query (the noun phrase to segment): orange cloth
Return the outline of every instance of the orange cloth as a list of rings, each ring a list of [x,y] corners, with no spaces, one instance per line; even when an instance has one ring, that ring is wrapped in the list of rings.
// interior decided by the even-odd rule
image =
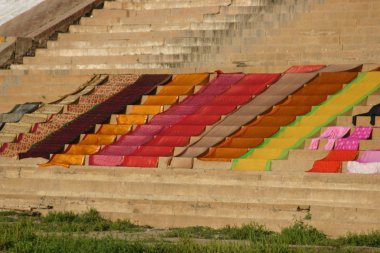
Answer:
[[[121,115],[117,115],[117,124],[124,125],[145,124],[147,120],[147,116],[145,115],[133,115],[123,114]]]
[[[110,144],[116,140],[116,135],[95,134],[87,134],[83,140],[79,142],[79,144],[88,145],[106,145]]]
[[[207,73],[196,73],[192,74],[184,74],[176,75],[170,83],[165,86],[187,86],[202,85],[208,82],[209,78],[209,74]]]
[[[193,93],[194,91],[194,86],[164,86],[157,94],[157,95],[164,96],[169,96],[184,95],[188,95]]]
[[[115,135],[122,135],[128,133],[131,129],[131,125],[121,125],[107,124],[103,124],[97,133],[98,134]]]
[[[163,111],[163,106],[157,105],[135,105],[131,108],[133,109],[127,114],[134,115],[155,115]]]
[[[143,104],[146,105],[171,105],[176,103],[178,99],[178,96],[166,96],[154,95],[152,96],[148,96],[146,100],[145,100]]]
[[[246,153],[249,149],[250,148],[211,148],[209,152],[205,155],[204,156],[200,156],[198,159],[206,161],[230,161],[231,159],[239,157]]]
[[[71,154],[75,155],[80,154],[84,155],[93,154],[100,150],[100,146],[98,145],[90,145],[74,144],[76,145],[71,145],[66,149],[65,154]]]
[[[71,165],[84,165],[85,157],[85,155],[76,155],[68,154],[70,155],[64,154],[57,154],[53,156],[53,157],[50,161],[44,164],[39,164],[40,167],[44,167],[58,165],[66,167],[68,167]]]

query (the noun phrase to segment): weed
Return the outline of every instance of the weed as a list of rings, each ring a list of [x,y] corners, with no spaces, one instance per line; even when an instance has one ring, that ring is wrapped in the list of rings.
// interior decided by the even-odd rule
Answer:
[[[283,242],[288,244],[303,245],[305,245],[326,244],[327,239],[326,235],[315,228],[307,224],[306,224],[302,221],[296,221],[292,226],[285,228],[281,231],[280,237]]]

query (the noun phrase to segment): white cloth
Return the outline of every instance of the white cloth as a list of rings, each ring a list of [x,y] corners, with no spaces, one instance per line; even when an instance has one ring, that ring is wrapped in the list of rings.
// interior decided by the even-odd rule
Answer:
[[[362,174],[380,174],[380,164],[379,162],[369,163],[362,163],[355,161],[349,161],[347,165],[347,169],[349,173]]]

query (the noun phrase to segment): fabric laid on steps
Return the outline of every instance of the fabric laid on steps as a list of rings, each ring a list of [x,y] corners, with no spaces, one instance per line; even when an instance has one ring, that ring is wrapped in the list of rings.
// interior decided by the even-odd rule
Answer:
[[[124,115],[120,114],[122,115],[117,115],[117,124],[122,125],[137,125],[144,124],[146,123],[148,118],[147,115]]]
[[[32,113],[34,111],[38,109],[38,108],[41,104],[41,102],[28,102],[30,103],[20,104],[15,106],[12,110],[7,113],[4,113],[0,114],[0,123],[15,123],[19,121],[20,121],[24,114],[28,113]]]
[[[81,155],[77,155],[69,154],[71,155],[63,154],[54,154],[51,159],[52,161],[53,159],[54,163],[51,163],[39,164],[40,167],[45,167],[54,165],[58,165],[66,167],[68,167],[67,163],[68,164],[75,165],[83,165],[85,160],[85,156]]]
[[[296,148],[303,143],[305,139],[310,137],[318,131],[324,126],[330,123],[336,116],[341,114],[350,109],[379,87],[380,81],[380,74],[372,73],[362,73],[360,76],[351,82],[335,95],[330,97],[319,106],[315,106],[311,112],[306,115],[298,117],[290,126],[281,128],[279,132],[272,137],[265,140],[264,143],[255,149],[252,149],[246,154],[240,158],[233,161],[233,168],[239,170],[269,170],[271,165],[271,161],[275,159],[281,159],[285,157],[290,149]],[[341,73],[321,73],[330,76],[324,80],[330,80],[332,84],[335,78],[335,83],[348,83],[347,79],[354,79],[357,73],[352,73],[345,72]],[[270,154],[269,150],[274,150],[278,150],[265,158],[260,158],[255,155],[258,151],[262,151],[267,154]],[[318,83],[318,78],[313,81]]]
[[[314,163],[311,169],[306,172],[325,173],[341,173],[342,171],[342,162],[346,161],[350,161],[355,160],[359,152],[354,150],[332,150],[326,157],[320,160],[314,162]]]
[[[317,74],[311,73],[300,74],[292,73],[281,76],[277,75],[268,83],[269,87],[249,102],[243,105],[234,112],[228,115],[206,132],[202,134],[198,140],[189,143],[183,151],[175,157],[197,157],[203,154],[205,150],[219,143],[222,139],[218,138],[213,138],[214,141],[210,141],[212,137],[227,137],[240,129],[242,125],[245,125],[251,122],[261,114],[266,112],[271,109],[273,105],[277,104],[285,100],[288,96],[290,94],[298,90],[305,84],[317,76]],[[284,120],[294,120],[294,118],[288,118]],[[205,149],[201,149],[198,147],[204,147]],[[169,161],[169,166],[171,166]]]
[[[362,70],[363,64],[336,64],[332,65],[329,65],[326,67],[318,71],[319,72],[323,73],[334,72],[361,72]]]
[[[277,75],[256,75],[256,79],[254,79],[255,75],[248,75],[240,81],[232,86],[225,92],[220,96],[218,96],[214,99],[211,98],[209,104],[215,104],[215,100],[219,101],[221,101],[220,97],[227,97],[227,93],[229,96],[234,95],[238,95],[238,98],[234,99],[241,102],[232,104],[238,105],[246,103],[248,99],[240,95],[241,91],[240,87],[246,86],[251,88],[245,88],[245,94],[253,94],[250,96],[260,93],[269,83],[267,82],[273,82],[279,76]],[[235,107],[229,106],[223,106],[221,105],[217,107],[213,106],[203,106],[201,110],[196,111],[197,114],[204,115],[213,115],[215,114],[220,115],[224,115],[229,113],[235,109]],[[161,156],[170,156],[173,154],[173,150],[168,149],[168,152],[164,154],[161,154]],[[193,136],[199,135],[194,129],[192,135]],[[198,103],[202,100],[192,100],[192,102]],[[141,155],[138,150],[134,155],[142,156]],[[211,107],[216,107],[209,111],[208,108],[213,108]],[[161,134],[165,135],[168,133],[164,132]],[[153,155],[151,152],[147,155]],[[179,124],[183,124],[182,120]],[[251,83],[252,87],[248,85]],[[151,146],[151,143],[147,144]],[[179,145],[175,147],[180,147]],[[204,131],[202,130],[200,133]],[[230,109],[227,108],[230,107]]]
[[[318,148],[320,139],[327,139],[328,141],[326,145],[324,146],[324,150],[332,150],[334,146],[337,139],[342,138],[350,131],[350,127],[338,126],[331,126],[333,127],[328,127],[321,135],[319,138],[313,138],[310,144],[309,149],[312,150],[317,150]]]
[[[3,156],[12,157],[16,156],[20,153],[25,152],[35,143],[40,141],[50,134],[58,129],[68,122],[76,118],[77,116],[85,111],[76,110],[76,112],[62,112],[64,106],[63,104],[68,97],[75,97],[75,101],[84,97],[89,99],[81,99],[87,103],[92,103],[92,107],[101,98],[105,99],[111,96],[127,85],[137,80],[138,76],[136,75],[121,75],[109,77],[107,76],[96,76],[75,92],[68,95],[57,102],[54,102],[50,104],[45,104],[34,112],[38,114],[49,114],[52,116],[47,117],[46,116],[42,122],[34,123],[34,121],[25,125],[29,127],[25,129],[20,128],[20,123],[15,127],[13,126],[11,130],[6,127],[3,131],[12,131],[19,134],[20,138],[15,142],[10,144],[0,155]],[[95,88],[100,87],[110,87],[113,89],[107,89],[108,93],[103,91],[99,94]],[[26,115],[33,117],[32,114],[25,114],[22,120],[23,122]],[[121,85],[118,81],[123,81],[123,85]],[[79,108],[84,110],[86,108],[78,107]],[[91,97],[96,97],[96,99],[91,99]]]
[[[138,101],[142,95],[149,93],[159,85],[168,81],[171,76],[167,75],[142,75],[137,81],[111,97],[91,110],[83,114],[77,118],[35,145],[32,149],[25,153],[19,154],[20,158],[35,157],[44,157],[49,158],[50,153],[58,153],[66,143],[71,143],[76,139],[78,139],[80,134],[87,132],[94,128],[96,124],[104,122],[110,117],[112,113],[116,113],[122,111],[127,104],[132,104]],[[60,146],[60,148],[52,149],[48,149],[44,146],[50,144]]]
[[[135,105],[131,108],[133,109],[129,112],[127,113],[130,115],[141,115],[145,116],[150,115],[155,115],[161,113],[163,110],[163,106],[161,105]]]
[[[301,89],[295,92],[296,93],[280,104],[276,106],[269,112],[260,116],[254,121],[241,129],[229,138],[252,138],[245,134],[248,128],[253,129],[258,126],[261,129],[269,124],[271,126],[278,127],[277,130],[281,127],[287,125],[295,120],[297,116],[303,115],[311,111],[312,107],[327,98],[327,96],[342,88],[343,83],[333,83],[333,77],[336,74],[325,73],[327,74],[320,74],[318,78],[314,79]],[[225,143],[221,143],[213,148],[206,154],[198,158],[201,160],[217,160],[217,154],[226,154],[226,152],[217,152],[217,148],[225,148]],[[271,137],[265,132],[262,136],[258,135],[250,142],[257,145],[245,148],[253,148],[262,144],[265,138]],[[341,75],[342,81],[351,80],[355,75],[355,73],[342,73]],[[278,147],[286,146],[289,139],[284,142],[277,142]],[[293,129],[296,131],[308,131],[311,129],[307,127],[303,128]],[[233,157],[229,156],[227,157],[219,157],[224,160],[240,157],[238,156]],[[292,131],[287,135],[290,139],[292,136]],[[230,154],[241,154],[237,152],[234,152]],[[231,142],[229,139],[224,142]],[[273,136],[276,132],[272,132]],[[308,98],[310,94],[310,100]],[[315,95],[321,95],[319,97]],[[265,119],[271,117],[267,120]]]
[[[303,73],[314,72],[322,69],[327,66],[325,65],[296,65],[298,66],[293,66],[289,68],[289,69],[284,72],[286,73]]]
[[[70,146],[66,149],[65,154],[75,154],[79,153],[88,154],[92,154],[98,152],[100,148],[98,145],[68,145]]]
[[[154,115],[158,114],[164,110],[164,105],[176,103],[179,96],[188,94],[190,90],[193,90],[195,86],[203,85],[209,78],[209,74],[202,73],[200,74],[189,74],[177,75],[171,82],[167,84],[158,91],[157,95],[151,96],[153,95],[148,96],[142,105],[135,105],[128,114],[121,114],[116,116],[117,124],[124,125],[138,125],[146,123],[149,115]],[[106,129],[102,126],[97,134],[110,134],[123,135],[128,133],[132,128],[125,126],[119,126],[114,124],[110,124],[106,126]]]
[[[100,128],[97,133],[99,135],[122,135],[127,133],[131,130],[132,126],[133,125],[125,125],[117,124],[119,125],[107,124],[102,124]]]
[[[160,90],[157,94],[163,96],[174,96],[179,94],[186,95],[193,93],[194,87],[194,85],[191,85],[187,86],[169,86],[164,89]]]
[[[99,145],[99,146],[103,145],[107,145],[115,141],[117,136],[115,135],[107,135],[87,134],[80,143],[80,144],[87,145]]]
[[[361,153],[356,161],[349,161],[347,164],[347,169],[349,173],[362,174],[380,174],[380,151],[378,150],[368,150]]]
[[[354,131],[351,135],[346,138],[341,138],[336,141],[335,149],[338,150],[359,150],[360,139],[361,140],[366,140],[370,138],[372,133],[372,127],[368,127],[358,126],[360,127],[355,127]]]
[[[162,96],[156,95],[158,96],[150,96],[142,103],[145,105],[170,105],[175,104],[178,100],[178,96]]]
[[[129,135],[139,136],[143,134],[151,139],[145,143],[127,142],[121,138],[113,145],[120,145],[123,141],[126,145],[125,150],[135,149],[134,153],[124,153],[125,156],[133,156],[135,157],[160,155],[172,155],[175,146],[165,146],[160,154],[154,151],[156,139],[165,136],[177,136],[181,138],[185,137],[196,136],[204,132],[207,123],[214,123],[215,120],[219,120],[220,116],[231,111],[236,109],[236,105],[232,106],[210,106],[209,104],[220,95],[222,95],[234,85],[240,83],[239,81],[244,78],[244,74],[221,74],[208,84],[203,86],[196,94],[188,97],[178,104],[174,105],[166,111],[153,117],[153,119],[147,125],[139,126],[129,134],[124,137],[128,138]],[[107,165],[104,156],[103,150],[91,157],[90,162],[94,165]],[[136,162],[134,158],[126,157],[124,161],[130,161],[131,159]],[[97,160],[97,155],[102,155],[101,160]],[[197,123],[192,123],[191,120],[197,120]],[[138,166],[135,162],[133,166]],[[146,133],[144,129],[149,130]],[[138,146],[140,148],[133,148]],[[99,162],[105,162],[102,164]]]
[[[373,127],[374,126],[376,122],[375,123],[375,118],[376,116],[380,116],[380,104],[376,104],[378,105],[374,105],[368,112],[360,114],[354,115],[352,119],[352,124],[355,125],[356,125],[357,119],[357,117],[362,117],[367,116],[365,117],[370,117],[370,123]]]

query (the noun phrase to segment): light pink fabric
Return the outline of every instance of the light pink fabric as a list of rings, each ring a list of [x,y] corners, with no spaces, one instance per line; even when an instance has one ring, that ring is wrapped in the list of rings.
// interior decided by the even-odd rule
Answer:
[[[319,138],[313,138],[310,144],[309,149],[314,150],[318,149],[320,139],[328,139],[328,141],[324,148],[326,150],[332,150],[334,146],[335,142],[336,139],[341,138],[347,134],[350,129],[350,127],[338,126],[332,126],[334,127],[329,127],[323,132]]]
[[[357,160],[357,161],[361,163],[365,163],[380,162],[380,150],[369,150],[362,152]]]

